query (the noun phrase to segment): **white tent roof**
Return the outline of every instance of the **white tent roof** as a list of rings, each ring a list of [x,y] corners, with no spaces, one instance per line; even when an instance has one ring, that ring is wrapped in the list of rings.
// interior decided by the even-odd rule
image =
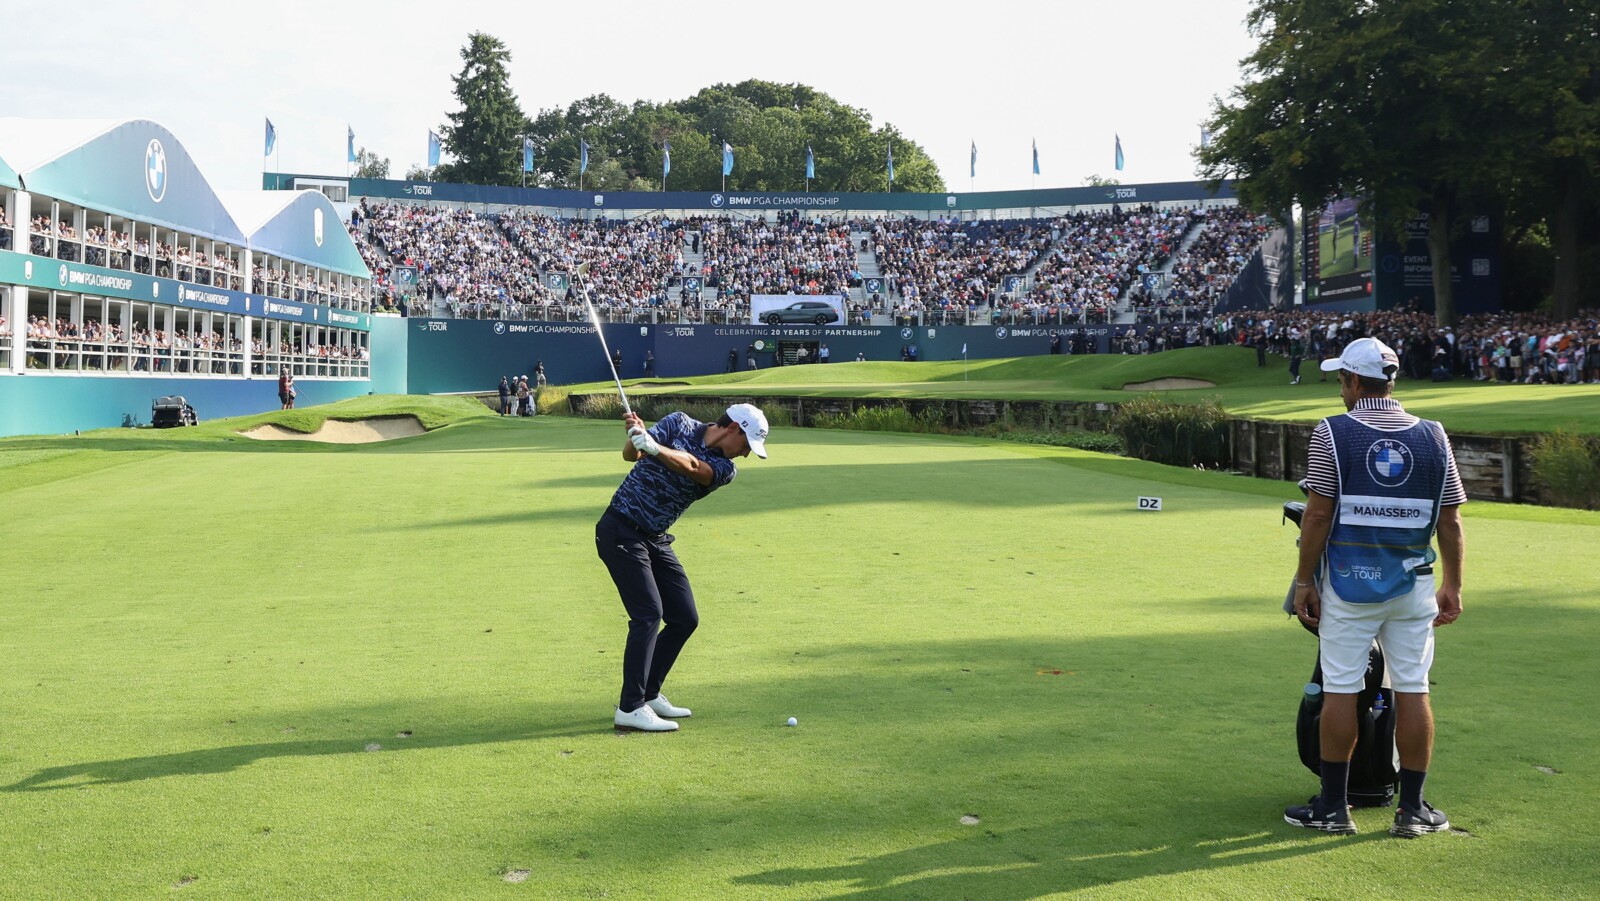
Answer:
[[[14,169],[26,177],[28,172],[54,160],[122,124],[123,120],[105,119],[29,119],[10,117],[0,117],[0,156]]]
[[[217,195],[245,235],[252,235],[291,204],[303,193],[317,193],[301,191],[217,191]]]

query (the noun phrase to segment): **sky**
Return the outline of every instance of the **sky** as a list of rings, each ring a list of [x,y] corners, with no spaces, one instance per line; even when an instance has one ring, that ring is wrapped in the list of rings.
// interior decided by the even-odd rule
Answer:
[[[4,0],[8,51],[0,56],[0,117],[154,119],[175,133],[217,189],[260,188],[262,170],[342,176],[346,171],[346,127],[354,130],[357,144],[391,160],[391,178],[426,160],[426,135],[458,107],[450,89],[468,33],[485,30],[511,50],[511,86],[528,115],[592,94],[664,102],[685,98],[705,86],[754,78],[808,84],[889,124],[928,150],[952,191],[1073,187],[1094,173],[1130,184],[1195,179],[1194,148],[1211,103],[1241,82],[1239,62],[1251,50],[1245,0],[1172,0],[878,3],[873,1],[687,5],[608,0],[604,3],[283,1],[266,4],[81,1],[65,5]],[[270,161],[262,155],[265,118],[278,129],[278,152]],[[1127,168],[1114,172],[1115,135],[1121,136]],[[977,178],[969,179],[969,148],[978,148]],[[1036,140],[1042,174],[1031,173],[1031,146]]]

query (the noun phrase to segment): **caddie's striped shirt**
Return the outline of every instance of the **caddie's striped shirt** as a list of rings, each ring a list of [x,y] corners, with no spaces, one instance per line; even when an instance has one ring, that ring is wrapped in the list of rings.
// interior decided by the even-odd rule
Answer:
[[[1337,497],[1339,482],[1330,428],[1325,418],[1313,430],[1308,449],[1306,483],[1311,490],[1328,497]],[[1392,398],[1360,398],[1349,415],[1359,423],[1381,431],[1402,431],[1416,425],[1418,418],[1404,411],[1400,403]],[[1454,455],[1446,437],[1447,455],[1445,481],[1440,506],[1453,506],[1465,503],[1467,498]]]

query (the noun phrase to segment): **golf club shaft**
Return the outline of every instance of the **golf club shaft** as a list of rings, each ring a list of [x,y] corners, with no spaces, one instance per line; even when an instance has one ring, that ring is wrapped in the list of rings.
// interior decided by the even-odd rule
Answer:
[[[597,313],[591,302],[587,278],[575,272],[575,277],[582,277],[581,292],[590,320],[594,327],[602,345],[604,354],[618,389],[620,397],[626,413],[631,414],[631,407],[627,398],[604,335],[602,326]]]

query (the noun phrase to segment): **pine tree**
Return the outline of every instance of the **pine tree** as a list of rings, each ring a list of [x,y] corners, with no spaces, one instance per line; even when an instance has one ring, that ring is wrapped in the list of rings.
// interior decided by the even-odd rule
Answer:
[[[463,183],[513,185],[521,182],[521,135],[527,131],[527,119],[509,85],[507,66],[511,58],[510,52],[499,39],[482,32],[474,32],[460,52],[465,65],[454,78],[454,93],[461,105],[460,111],[446,114],[451,123],[440,128],[443,148],[455,157],[452,162],[438,167],[434,176],[437,180]]]

